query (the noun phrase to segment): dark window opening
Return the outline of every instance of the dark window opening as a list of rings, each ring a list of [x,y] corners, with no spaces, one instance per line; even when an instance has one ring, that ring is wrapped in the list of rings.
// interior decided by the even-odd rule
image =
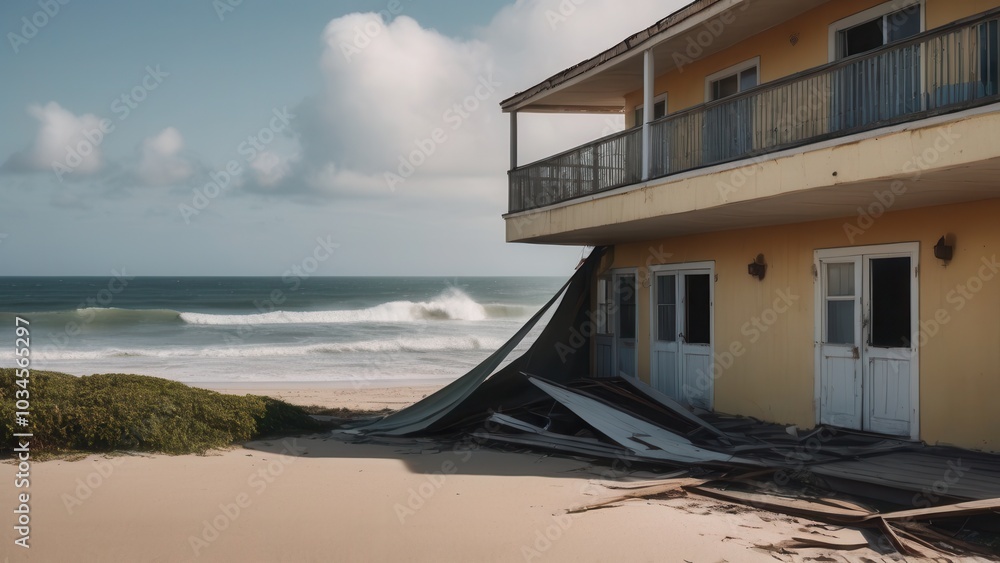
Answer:
[[[636,300],[635,280],[633,276],[619,278],[619,285],[618,298],[619,310],[618,319],[619,337],[625,339],[632,339],[636,338],[636,311],[637,307]]]
[[[870,51],[878,48],[884,45],[884,34],[882,17],[879,19],[842,31],[842,57],[848,57]]]
[[[911,332],[911,261],[909,257],[877,259],[871,261],[871,319],[872,327],[870,340],[871,346],[882,348],[902,348],[909,347],[912,338]]]
[[[688,343],[695,344],[711,344],[711,322],[710,277],[707,273],[698,275],[685,275],[685,291],[686,299],[684,340]]]
[[[666,100],[661,100],[654,103],[653,110],[653,120],[656,120],[666,116]],[[638,107],[635,109],[634,122],[636,126],[642,125],[644,122],[644,107]]]
[[[921,25],[920,5],[915,5],[844,30],[839,32],[839,51],[840,59],[863,53],[879,48],[888,43],[905,39],[920,33]]]

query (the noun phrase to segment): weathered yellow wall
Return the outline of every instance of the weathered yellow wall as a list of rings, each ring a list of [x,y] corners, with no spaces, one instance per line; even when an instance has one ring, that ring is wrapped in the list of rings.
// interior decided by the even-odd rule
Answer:
[[[715,407],[719,411],[809,427],[815,424],[814,395],[814,283],[812,271],[814,249],[850,246],[842,220],[835,220],[649,241],[615,247],[614,268],[645,267],[658,262],[652,256],[670,253],[669,263],[714,261],[718,280],[715,287],[715,351],[717,358],[737,342],[746,351],[727,369],[718,370],[715,385]],[[920,319],[925,323],[943,314],[949,319],[919,350],[921,438],[931,443],[945,443],[1000,452],[1000,408],[996,407],[1000,391],[1000,274],[983,268],[984,262],[1000,257],[1000,199],[981,202],[888,213],[855,241],[859,246],[917,241],[921,244]],[[640,336],[639,375],[649,382],[650,358],[650,293],[648,285],[640,290],[639,311]],[[781,290],[799,298],[772,326],[758,334],[751,324],[779,299]],[[932,256],[934,243],[946,232],[956,236],[955,259],[946,266]],[[748,276],[746,266],[759,252],[764,254],[769,267],[763,282]],[[959,287],[968,287],[971,300],[956,292]],[[981,285],[976,281],[981,271],[986,274]]]
[[[707,76],[755,57],[760,57],[761,83],[768,82],[828,63],[829,57],[829,26],[835,22],[883,3],[883,0],[837,0],[830,2],[720,52],[698,59],[680,69],[657,77],[654,88],[656,96],[668,92],[668,112],[673,113],[705,102],[705,80]],[[996,1],[982,0],[955,1],[951,0],[927,0],[925,28],[930,29],[998,7]],[[642,91],[638,90],[626,95],[626,126],[634,126],[634,108],[642,103]],[[798,43],[792,47],[790,40],[793,34],[798,34]]]
[[[954,21],[990,10],[998,7],[997,1],[993,0],[926,0],[926,28],[931,29],[945,25]]]

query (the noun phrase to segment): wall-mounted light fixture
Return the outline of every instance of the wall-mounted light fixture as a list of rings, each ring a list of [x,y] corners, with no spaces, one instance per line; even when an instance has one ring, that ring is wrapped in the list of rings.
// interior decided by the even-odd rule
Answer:
[[[748,264],[748,274],[753,277],[757,278],[759,280],[763,280],[766,274],[767,265],[763,254],[758,254],[754,260],[754,261]]]
[[[792,47],[796,46],[799,41],[799,33],[794,33],[789,37],[789,41]]]
[[[946,240],[947,235],[941,237],[933,249],[935,258],[939,259],[945,262],[951,261],[953,257],[954,246],[947,243]]]

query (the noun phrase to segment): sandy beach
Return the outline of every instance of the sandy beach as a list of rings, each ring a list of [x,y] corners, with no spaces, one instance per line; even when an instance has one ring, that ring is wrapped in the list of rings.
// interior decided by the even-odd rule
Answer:
[[[810,522],[682,494],[666,500],[630,501],[621,506],[569,515],[565,510],[621,494],[604,486],[609,477],[624,477],[580,460],[436,444],[427,440],[395,445],[350,444],[326,435],[254,442],[203,456],[136,455],[41,462],[33,466],[30,549],[13,548],[12,513],[3,527],[5,561],[753,561],[860,560],[892,560],[869,549],[828,553],[820,549],[782,550],[773,546],[793,537],[811,536],[834,542],[862,542],[860,532],[820,527]],[[433,390],[431,386],[385,388],[297,388],[269,390],[272,394],[300,404],[375,408],[400,406]],[[4,463],[5,478],[13,478],[14,466]],[[246,389],[226,388],[227,392],[241,393]]]

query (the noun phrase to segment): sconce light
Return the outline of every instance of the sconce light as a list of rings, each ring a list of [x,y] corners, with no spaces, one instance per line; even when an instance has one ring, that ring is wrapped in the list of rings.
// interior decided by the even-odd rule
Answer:
[[[946,262],[951,261],[953,257],[953,253],[954,249],[953,245],[947,244],[945,236],[942,236],[934,247],[934,257]]]
[[[796,46],[799,41],[799,33],[793,33],[789,38],[789,42],[793,47]]]
[[[763,254],[758,254],[754,261],[748,264],[748,274],[753,277],[757,278],[759,280],[763,280],[765,276],[767,266]]]

